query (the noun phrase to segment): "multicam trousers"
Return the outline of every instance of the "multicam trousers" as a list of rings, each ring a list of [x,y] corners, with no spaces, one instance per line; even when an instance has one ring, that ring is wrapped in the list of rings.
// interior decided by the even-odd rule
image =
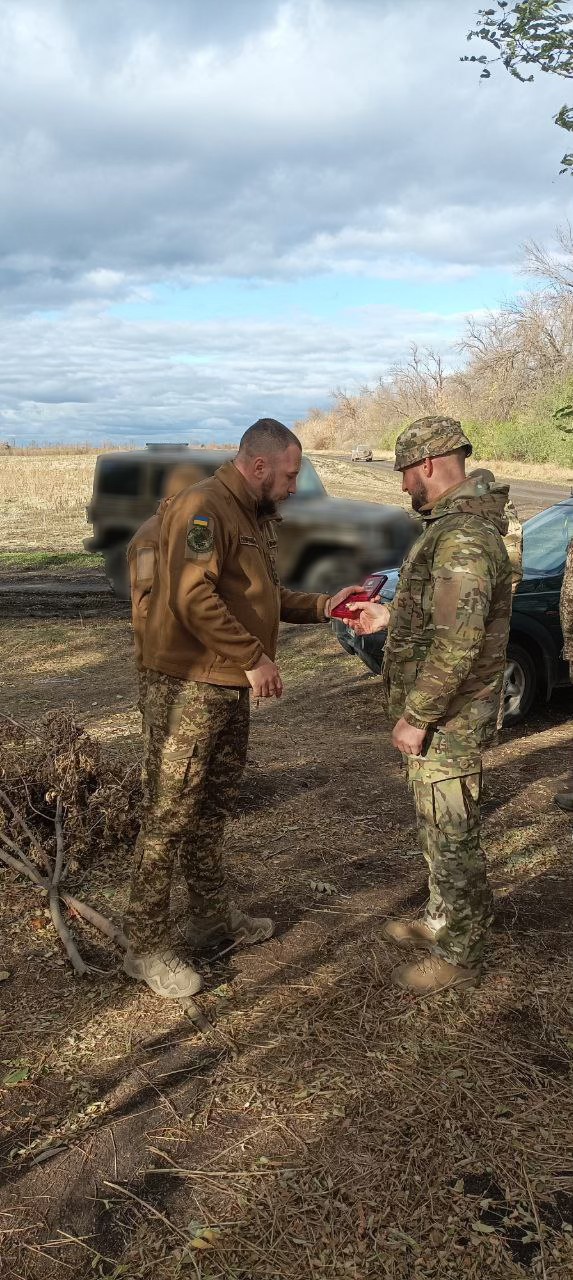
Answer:
[[[480,846],[480,806],[482,775],[481,753],[475,749],[462,756],[458,742],[452,743],[450,734],[435,731],[423,756],[406,758],[409,782],[413,793],[422,848],[429,867],[429,902],[426,914],[441,925],[436,935],[435,951],[451,963],[478,966],[482,962],[487,930],[492,920],[492,895],[487,880],[485,858]]]
[[[135,852],[125,930],[135,951],[151,951],[168,938],[170,888],[177,856],[187,884],[193,913],[201,914],[226,911],[228,902],[222,863],[222,843],[225,821],[234,809],[247,751],[249,724],[249,690],[186,681],[160,673],[148,671],[144,711],[143,818]]]

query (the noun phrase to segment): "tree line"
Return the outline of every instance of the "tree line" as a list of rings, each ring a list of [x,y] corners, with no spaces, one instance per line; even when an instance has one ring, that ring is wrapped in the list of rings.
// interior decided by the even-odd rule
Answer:
[[[573,230],[569,224],[557,232],[557,248],[551,252],[532,242],[525,251],[524,271],[538,278],[542,287],[529,290],[484,315],[469,318],[448,370],[439,352],[412,344],[408,357],[393,368],[373,386],[363,387],[355,395],[341,389],[334,390],[330,409],[314,409],[296,427],[306,449],[345,448],[360,442],[382,449],[392,447],[396,436],[407,421],[429,414],[444,413],[459,418],[471,428],[478,452],[484,457],[560,463],[565,466],[573,464]]]

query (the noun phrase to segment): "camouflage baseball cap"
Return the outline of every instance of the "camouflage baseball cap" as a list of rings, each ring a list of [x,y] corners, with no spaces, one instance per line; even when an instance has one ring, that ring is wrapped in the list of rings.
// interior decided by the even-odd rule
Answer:
[[[426,458],[442,456],[464,447],[467,455],[472,454],[472,446],[462,429],[460,422],[449,417],[436,415],[422,418],[410,424],[398,437],[395,447],[396,458],[394,470],[400,470],[420,462]]]

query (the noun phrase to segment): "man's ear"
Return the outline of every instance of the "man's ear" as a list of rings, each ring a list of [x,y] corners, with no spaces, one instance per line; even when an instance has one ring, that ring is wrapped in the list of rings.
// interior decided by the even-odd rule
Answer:
[[[265,459],[261,457],[258,457],[253,460],[252,466],[253,474],[257,480],[263,478],[266,473],[267,468],[266,467]]]
[[[423,468],[424,474],[427,478],[431,478],[434,470],[434,466],[432,458],[427,457],[423,462]]]

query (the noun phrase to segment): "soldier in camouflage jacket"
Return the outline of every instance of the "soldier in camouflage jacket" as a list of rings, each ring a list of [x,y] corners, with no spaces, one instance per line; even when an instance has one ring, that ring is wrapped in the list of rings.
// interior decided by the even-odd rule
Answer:
[[[429,961],[402,966],[392,975],[399,986],[422,993],[475,983],[480,977],[486,931],[491,919],[491,897],[480,840],[481,751],[495,733],[504,672],[512,594],[512,573],[505,543],[507,487],[465,478],[465,457],[472,449],[459,424],[448,418],[427,418],[413,424],[397,439],[395,467],[403,472],[403,485],[423,519],[424,528],[402,567],[398,588],[390,613],[383,605],[356,606],[359,634],[388,626],[383,675],[395,746],[403,753],[415,802],[420,838],[429,869],[429,901],[423,921],[387,921],[384,935],[400,945],[417,945],[430,949]]]

